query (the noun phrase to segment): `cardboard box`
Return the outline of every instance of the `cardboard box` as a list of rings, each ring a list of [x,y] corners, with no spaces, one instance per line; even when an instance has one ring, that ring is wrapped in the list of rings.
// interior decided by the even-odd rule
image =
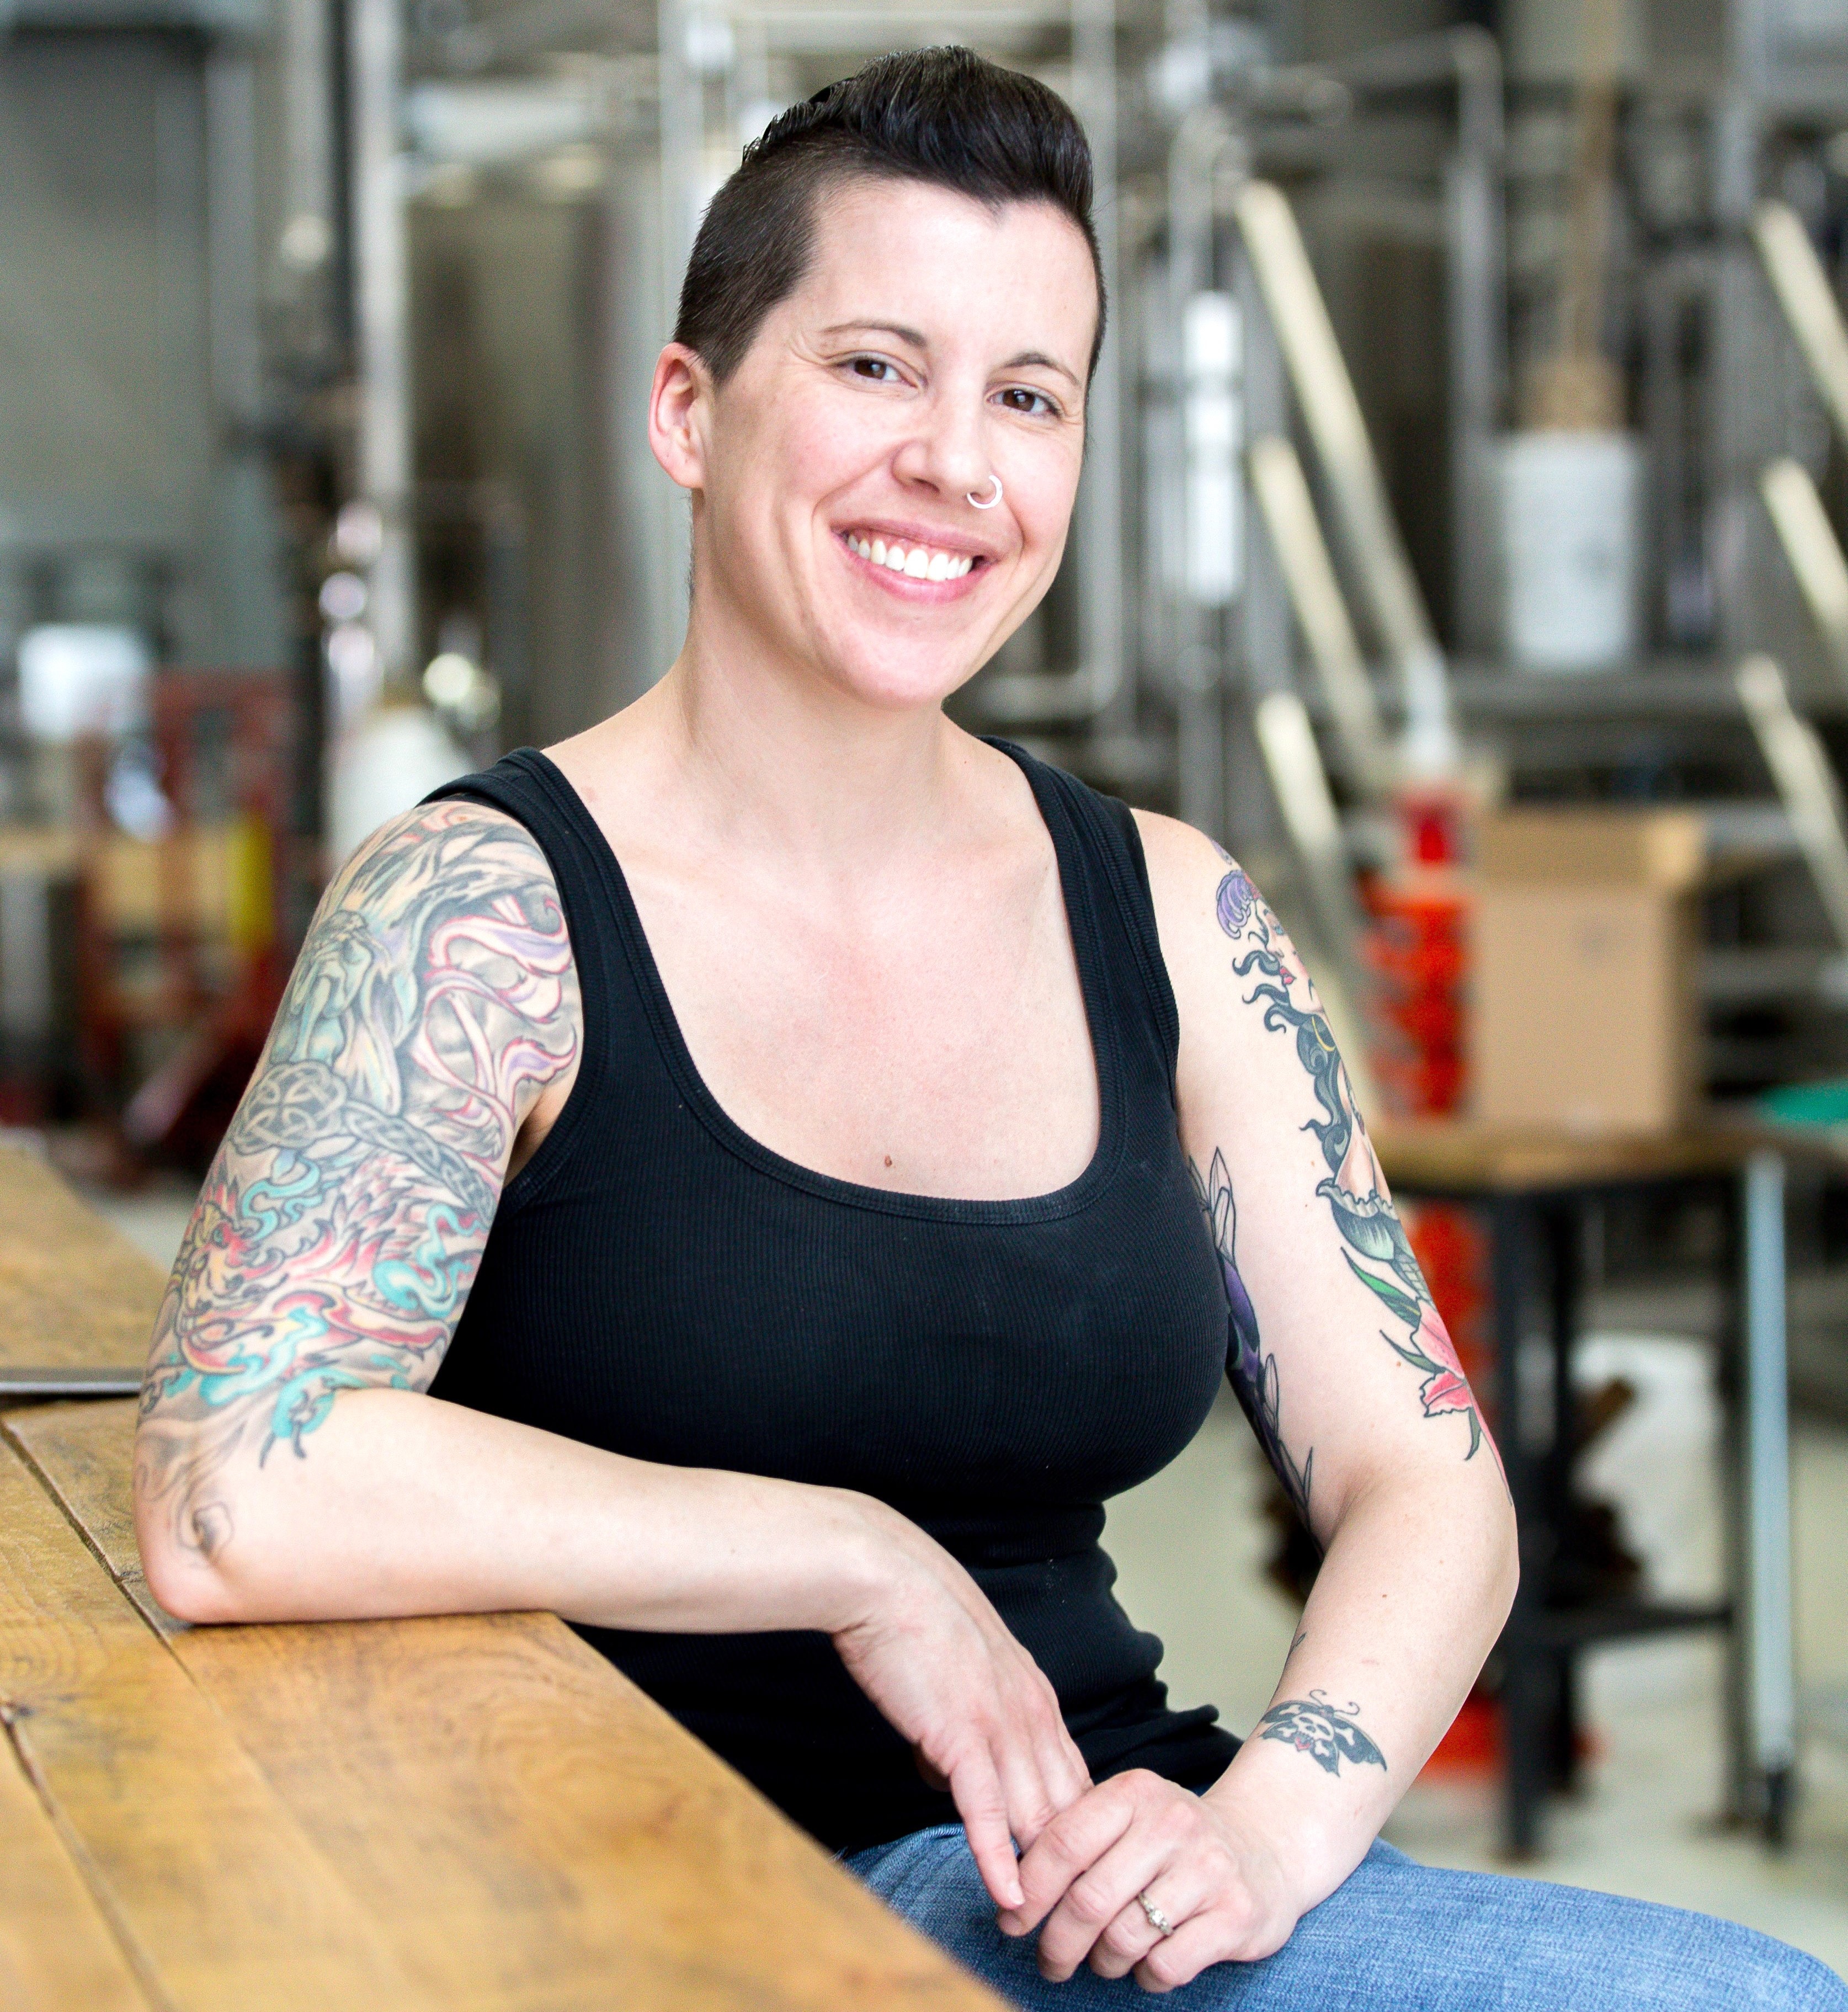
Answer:
[[[1698,929],[1693,899],[1705,866],[1702,821],[1689,812],[1522,812],[1486,821],[1478,836],[1479,886],[1471,940],[1470,1076],[1472,1113],[1484,1122],[1598,1133],[1661,1133],[1685,1122],[1699,1104]]]
[[[1475,869],[1484,883],[1642,888],[1682,894],[1699,886],[1706,870],[1706,822],[1696,812],[1574,809],[1510,811],[1482,820],[1475,836]]]

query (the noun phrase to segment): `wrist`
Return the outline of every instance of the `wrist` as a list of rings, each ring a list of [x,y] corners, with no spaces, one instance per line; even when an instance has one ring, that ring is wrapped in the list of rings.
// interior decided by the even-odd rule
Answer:
[[[1299,1911],[1306,1911],[1335,1890],[1366,1854],[1377,1832],[1377,1821],[1343,1797],[1329,1796],[1322,1782],[1293,1782],[1266,1765],[1248,1740],[1233,1763],[1202,1798],[1204,1803],[1233,1829],[1260,1843],[1275,1858]]]
[[[830,1579],[825,1594],[826,1611],[819,1625],[833,1637],[876,1623],[890,1612],[909,1565],[904,1536],[915,1528],[878,1499],[851,1490],[822,1489],[832,1536]]]

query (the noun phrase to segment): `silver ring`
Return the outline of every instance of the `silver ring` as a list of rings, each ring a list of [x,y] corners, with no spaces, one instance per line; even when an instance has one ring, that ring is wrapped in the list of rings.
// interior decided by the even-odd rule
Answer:
[[[987,510],[997,506],[1002,499],[1003,491],[1001,478],[996,474],[990,473],[994,494],[987,501],[979,500],[973,492],[965,492],[965,500],[972,508],[979,510]]]
[[[1158,1904],[1153,1902],[1144,1891],[1137,1892],[1136,1898],[1151,1926],[1165,1939],[1176,1932],[1176,1927]]]

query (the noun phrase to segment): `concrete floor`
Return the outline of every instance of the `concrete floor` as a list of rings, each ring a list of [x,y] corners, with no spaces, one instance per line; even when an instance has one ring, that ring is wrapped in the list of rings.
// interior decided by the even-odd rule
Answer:
[[[1550,1812],[1545,1857],[1524,1872],[1711,1912],[1782,1936],[1848,1975],[1848,1427],[1800,1420],[1792,1447],[1798,1677],[1805,1722],[1794,1844],[1782,1857],[1716,1825],[1723,1769],[1718,1643],[1672,1639],[1602,1650],[1588,1660],[1585,1695],[1596,1748],[1581,1794]],[[1118,1593],[1129,1613],[1167,1643],[1163,1671],[1177,1704],[1212,1700],[1232,1730],[1244,1733],[1265,1709],[1293,1631],[1295,1609],[1262,1575],[1271,1537],[1260,1514],[1264,1475],[1254,1443],[1229,1394],[1190,1448],[1166,1472],[1111,1505],[1106,1541],[1120,1568]],[[1716,1421],[1704,1349],[1657,1337],[1614,1336],[1581,1344],[1582,1373],[1629,1375],[1643,1397],[1591,1457],[1591,1483],[1619,1501],[1629,1539],[1649,1561],[1652,1589],[1695,1598],[1718,1587],[1721,1545],[1713,1457]],[[1493,1784],[1453,1778],[1415,1784],[1386,1832],[1400,1846],[1431,1864],[1499,1871]],[[158,1263],[169,1264],[191,1209],[191,1190],[159,1185],[128,1197],[97,1193],[96,1204]]]

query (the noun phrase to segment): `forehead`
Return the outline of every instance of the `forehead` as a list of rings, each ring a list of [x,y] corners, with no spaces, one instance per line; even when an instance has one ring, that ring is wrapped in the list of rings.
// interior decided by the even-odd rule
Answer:
[[[1048,202],[1012,202],[994,206],[930,184],[861,175],[824,185],[815,194],[811,255],[802,282],[786,305],[805,327],[866,321],[901,324],[923,334],[933,346],[972,338],[1015,351],[1046,350],[1083,376],[1097,312],[1097,285],[1089,247],[1072,219]]]

